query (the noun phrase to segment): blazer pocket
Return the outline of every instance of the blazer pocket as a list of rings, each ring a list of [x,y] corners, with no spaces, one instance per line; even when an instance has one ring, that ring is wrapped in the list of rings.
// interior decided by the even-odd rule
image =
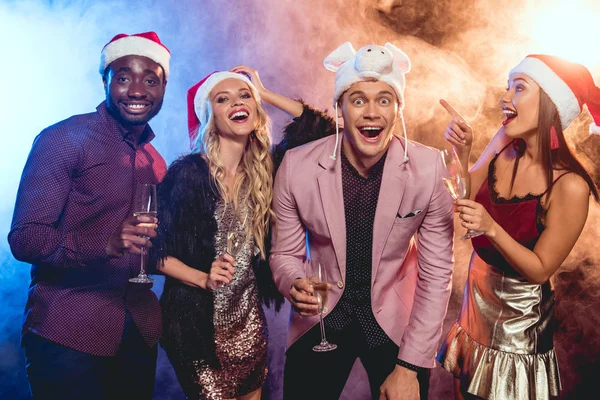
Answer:
[[[402,218],[398,216],[395,219],[394,223],[394,227],[400,227],[409,228],[413,226],[413,225],[417,225],[422,221],[422,217],[420,213],[416,215],[411,217],[406,217]]]

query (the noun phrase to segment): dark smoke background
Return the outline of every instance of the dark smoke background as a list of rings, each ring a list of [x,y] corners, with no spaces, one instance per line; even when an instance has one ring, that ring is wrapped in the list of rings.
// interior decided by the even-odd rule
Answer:
[[[185,95],[187,88],[213,70],[245,64],[258,69],[266,87],[286,95],[302,99],[320,108],[330,108],[334,75],[322,68],[322,59],[343,42],[350,41],[356,49],[370,43],[392,42],[404,50],[412,60],[413,69],[407,77],[405,114],[409,137],[432,147],[444,147],[442,134],[449,117],[437,102],[444,97],[470,122],[477,132],[473,162],[498,127],[502,117],[497,100],[506,85],[507,72],[528,53],[540,52],[540,45],[549,43],[533,40],[530,28],[544,9],[566,1],[478,0],[251,0],[239,1],[205,0],[24,1],[0,0],[0,77],[4,93],[0,98],[2,129],[0,190],[4,193],[0,201],[0,237],[8,233],[19,177],[34,136],[43,128],[71,115],[91,111],[104,97],[97,69],[100,49],[116,33],[155,30],[173,53],[170,78],[162,112],[151,123],[157,135],[155,143],[169,163],[188,150]],[[563,382],[562,399],[582,399],[594,391],[600,365],[600,298],[598,233],[599,207],[593,203],[581,240],[553,280],[557,291],[558,331],[555,338]],[[29,279],[29,266],[13,260],[6,241],[0,241],[0,399],[29,399],[23,356],[18,340]],[[278,314],[269,313],[271,336],[270,376],[264,390],[265,398],[280,399],[284,347],[289,308]],[[586,135],[590,118],[582,115],[567,132],[567,139],[596,175],[600,149],[600,137]],[[458,315],[471,244],[457,240],[453,293],[444,327],[446,332]],[[184,399],[169,364],[161,351],[157,375],[155,399]],[[366,374],[357,363],[342,398],[347,399],[367,399]],[[436,367],[432,379],[431,399],[451,399],[452,376]],[[277,141],[288,116],[272,108],[267,108],[274,121],[274,136]],[[598,6],[593,0],[575,2],[569,4],[582,4],[600,17]],[[587,65],[600,82],[600,59]],[[154,289],[159,295],[162,289],[161,279]]]

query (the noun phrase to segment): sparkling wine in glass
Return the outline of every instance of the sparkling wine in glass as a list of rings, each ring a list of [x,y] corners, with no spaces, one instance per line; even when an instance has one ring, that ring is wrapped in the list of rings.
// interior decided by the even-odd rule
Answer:
[[[304,264],[306,277],[313,289],[313,294],[317,299],[318,311],[320,319],[321,342],[313,347],[313,351],[318,352],[325,352],[335,350],[338,345],[329,343],[326,338],[323,317],[323,315],[326,311],[328,296],[328,287],[326,271],[318,260],[311,259],[307,259]]]
[[[241,235],[236,231],[229,231],[227,234],[226,252],[234,258],[236,258],[238,254],[243,246],[242,241],[240,237]]]
[[[462,166],[459,158],[454,148],[450,149],[441,150],[441,156],[443,165],[445,170],[443,172],[443,182],[451,196],[454,200],[463,199],[466,197],[467,189],[467,181],[463,174]],[[483,232],[476,231],[469,229],[465,235],[464,235],[459,239],[464,240],[479,236],[483,234]]]
[[[155,218],[157,214],[157,202],[156,185],[152,184],[138,184],[136,190],[134,202],[133,216],[146,216]],[[154,279],[148,277],[145,270],[145,263],[147,254],[146,247],[141,247],[140,264],[140,271],[138,276],[129,279],[130,282],[137,283],[150,283],[154,282]],[[141,223],[140,226],[148,225],[153,227],[153,223]]]

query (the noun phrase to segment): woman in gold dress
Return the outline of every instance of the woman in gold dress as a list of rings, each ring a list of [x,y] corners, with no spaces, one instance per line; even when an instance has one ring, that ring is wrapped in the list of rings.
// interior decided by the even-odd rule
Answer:
[[[553,343],[554,294],[550,279],[571,251],[581,233],[587,218],[590,193],[598,201],[598,191],[590,176],[570,150],[562,133],[581,112],[584,103],[595,120],[594,130],[600,123],[600,90],[595,84],[589,71],[584,67],[553,56],[533,55],[527,57],[509,73],[507,90],[500,100],[506,119],[471,170],[466,173],[470,181],[466,200],[455,201],[463,227],[484,233],[472,239],[473,249],[461,312],[457,322],[451,329],[438,356],[441,365],[455,376],[456,399],[481,398],[503,400],[547,399],[559,394],[560,382],[558,366]],[[455,147],[465,169],[468,163],[473,131],[447,103],[446,108],[454,118],[446,130],[445,137]]]
[[[192,153],[175,161],[159,186],[159,213],[160,223],[154,245],[154,258],[159,270],[167,276],[161,302],[163,310],[163,337],[161,342],[173,366],[182,388],[189,399],[260,399],[261,389],[267,374],[267,325],[261,303],[281,305],[282,298],[273,283],[270,269],[267,263],[269,247],[269,224],[274,215],[271,209],[274,164],[283,157],[283,150],[316,139],[310,131],[304,137],[284,137],[283,144],[271,152],[270,121],[261,104],[261,98],[294,116],[299,116],[303,110],[303,104],[265,90],[255,70],[241,66],[229,71],[212,73],[188,91],[188,116]]]

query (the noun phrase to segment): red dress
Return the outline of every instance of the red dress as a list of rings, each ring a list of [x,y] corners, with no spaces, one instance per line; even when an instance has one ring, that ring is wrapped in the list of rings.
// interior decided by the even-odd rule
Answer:
[[[512,400],[543,399],[558,395],[560,388],[559,371],[553,344],[554,292],[549,281],[543,284],[530,283],[514,269],[484,235],[472,239],[474,250],[470,261],[469,273],[464,292],[462,308],[457,322],[451,329],[437,357],[443,367],[460,379],[462,388],[469,393],[488,399]],[[490,163],[488,177],[476,195],[475,201],[483,205],[494,220],[514,239],[527,248],[533,249],[544,228],[541,220],[543,209],[539,201],[546,193],[505,199],[499,196],[495,188],[495,161],[504,148]]]

